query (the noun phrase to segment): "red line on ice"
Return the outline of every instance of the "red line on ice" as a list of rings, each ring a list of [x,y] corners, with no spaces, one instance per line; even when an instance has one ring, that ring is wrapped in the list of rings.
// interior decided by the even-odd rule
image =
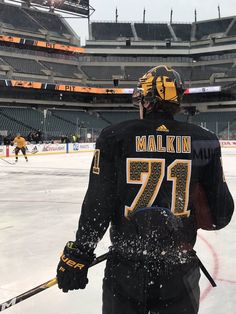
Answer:
[[[219,259],[217,254],[212,245],[202,236],[198,234],[198,236],[206,245],[211,253],[213,257],[213,266],[212,277],[217,281],[225,282],[229,284],[236,284],[236,280],[230,280],[221,278],[217,278],[220,269],[219,264]],[[213,288],[211,285],[212,284],[209,284],[202,293],[200,299],[201,302],[205,299]]]
[[[236,281],[235,280],[231,280],[218,278],[217,277],[217,281],[220,281],[225,282],[231,284],[236,284]]]

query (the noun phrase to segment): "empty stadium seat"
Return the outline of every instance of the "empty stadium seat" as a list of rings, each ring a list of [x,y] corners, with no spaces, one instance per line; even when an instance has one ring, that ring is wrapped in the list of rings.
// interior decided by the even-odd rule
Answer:
[[[81,66],[82,71],[91,79],[99,80],[112,80],[112,76],[115,75],[122,75],[121,67],[117,66],[108,66],[105,65],[101,66]]]
[[[226,19],[222,19],[207,21],[197,22],[196,25],[196,30],[195,37],[198,41],[199,40],[210,35],[210,34],[225,33],[228,27],[232,21],[232,18],[224,18]]]
[[[105,23],[99,22],[93,22],[92,24],[91,22],[92,37],[96,40],[115,40],[118,38],[129,38],[134,37],[131,27],[131,23],[121,23],[103,22]]]
[[[180,24],[172,23],[171,26],[177,38],[183,41],[190,41],[191,37],[191,34],[192,24]]]
[[[17,72],[27,73],[34,74],[42,74],[41,70],[43,70],[43,68],[37,61],[33,60],[20,58],[10,57],[5,56],[1,58],[10,65],[11,65],[13,69]]]
[[[138,38],[142,39],[143,40],[163,40],[172,38],[172,36],[166,23],[154,24],[156,23],[136,23],[134,24]]]

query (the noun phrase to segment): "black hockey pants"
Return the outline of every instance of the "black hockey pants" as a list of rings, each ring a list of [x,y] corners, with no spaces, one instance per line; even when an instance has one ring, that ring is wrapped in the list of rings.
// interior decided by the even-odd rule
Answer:
[[[103,283],[103,314],[198,314],[200,290],[199,287],[200,272],[197,264],[191,265],[182,265],[176,266],[176,270],[171,276],[163,275],[160,271],[157,277],[157,272],[154,268],[144,269],[142,263],[136,263],[120,261],[113,258],[108,258]]]
[[[20,150],[25,157],[26,154],[26,148],[25,147],[19,148],[21,147],[16,147],[15,150],[15,154],[17,157]]]

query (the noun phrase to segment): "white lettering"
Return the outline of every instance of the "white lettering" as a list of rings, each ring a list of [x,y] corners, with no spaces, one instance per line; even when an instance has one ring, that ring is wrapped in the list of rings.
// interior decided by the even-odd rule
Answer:
[[[6,302],[1,305],[1,311],[10,307],[16,304],[16,298],[11,299],[10,301]]]

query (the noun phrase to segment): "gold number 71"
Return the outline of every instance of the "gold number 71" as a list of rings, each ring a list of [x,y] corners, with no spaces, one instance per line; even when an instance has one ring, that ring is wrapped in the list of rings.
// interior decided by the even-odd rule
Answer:
[[[126,171],[127,183],[132,184],[141,184],[141,186],[131,205],[132,206],[125,206],[125,216],[128,217],[130,212],[132,212],[138,208],[151,207],[157,197],[165,176],[165,159],[128,158],[126,164]],[[183,216],[189,216],[190,212],[188,211],[189,193],[189,189],[191,174],[191,160],[177,159],[167,167],[167,180],[172,182],[172,189],[171,210],[174,215]]]

